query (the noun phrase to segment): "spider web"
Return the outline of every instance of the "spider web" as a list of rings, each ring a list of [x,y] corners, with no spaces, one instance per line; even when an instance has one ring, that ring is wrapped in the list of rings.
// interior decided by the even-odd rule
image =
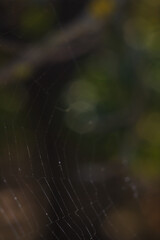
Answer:
[[[117,226],[111,217],[111,212],[118,212],[118,197],[123,199],[124,192],[127,190],[128,198],[138,206],[138,194],[136,185],[132,181],[132,177],[127,174],[127,162],[123,153],[121,154],[123,159],[120,163],[120,168],[124,173],[118,177],[118,182],[110,180],[113,171],[117,171],[113,165],[113,170],[110,167],[99,155],[99,151],[105,134],[96,135],[91,130],[89,133],[75,132],[74,123],[71,130],[67,125],[66,127],[65,116],[72,111],[66,107],[63,101],[63,95],[74,81],[72,76],[70,81],[70,72],[77,71],[83,76],[83,67],[81,67],[81,61],[74,57],[71,46],[68,43],[67,46],[73,58],[67,63],[57,64],[53,65],[49,63],[31,77],[30,81],[24,84],[23,88],[27,89],[27,94],[30,94],[27,103],[25,98],[21,97],[20,110],[13,119],[4,119],[1,123],[3,131],[2,135],[4,140],[4,149],[3,153],[4,163],[1,169],[1,185],[0,210],[2,225],[0,235],[0,239],[47,239],[70,239],[86,240],[117,239],[121,228]],[[12,86],[10,105],[16,97],[17,90],[21,84],[17,83]],[[139,237],[126,226],[126,233],[127,231],[131,239],[139,239]],[[87,126],[95,119],[87,118]],[[2,33],[3,37],[9,33]],[[61,24],[59,21],[59,27],[62,28]],[[22,116],[19,121],[19,115]],[[112,197],[112,190],[114,193]]]

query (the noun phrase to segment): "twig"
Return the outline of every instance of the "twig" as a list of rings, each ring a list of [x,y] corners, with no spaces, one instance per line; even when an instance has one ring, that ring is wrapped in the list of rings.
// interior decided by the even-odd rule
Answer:
[[[52,62],[52,63],[70,60],[83,54],[86,53],[95,47],[100,41],[102,34],[100,34],[104,23],[103,21],[99,21],[90,17],[86,16],[82,16],[73,23],[62,29],[56,32],[51,33],[45,40],[41,42],[36,45],[29,47],[21,53],[21,57],[16,59],[8,65],[4,66],[0,72],[0,84],[4,85],[18,81],[24,81],[34,71],[43,64],[47,62]]]

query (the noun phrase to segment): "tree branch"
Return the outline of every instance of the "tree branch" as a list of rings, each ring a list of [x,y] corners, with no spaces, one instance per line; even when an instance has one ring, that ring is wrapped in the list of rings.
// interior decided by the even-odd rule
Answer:
[[[88,52],[92,49],[99,44],[102,36],[101,32],[104,26],[104,22],[87,16],[82,16],[74,22],[63,29],[57,31],[50,34],[45,40],[41,42],[36,44],[37,45],[27,47],[27,49],[22,52],[20,57],[17,58],[12,62],[4,66],[0,72],[0,84],[4,85],[18,81],[23,81],[27,78],[39,67],[43,64],[47,62],[51,62],[53,63],[57,62],[66,61],[73,59]]]

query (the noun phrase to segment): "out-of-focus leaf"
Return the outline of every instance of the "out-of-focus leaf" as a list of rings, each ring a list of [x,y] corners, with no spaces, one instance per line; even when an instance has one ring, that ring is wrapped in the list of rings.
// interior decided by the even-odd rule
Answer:
[[[44,9],[39,7],[35,8],[36,7],[30,7],[23,15],[21,21],[20,30],[23,35],[32,39],[43,36],[43,34],[47,33],[52,28],[53,24],[53,19],[55,18],[54,13],[54,12],[44,8]]]

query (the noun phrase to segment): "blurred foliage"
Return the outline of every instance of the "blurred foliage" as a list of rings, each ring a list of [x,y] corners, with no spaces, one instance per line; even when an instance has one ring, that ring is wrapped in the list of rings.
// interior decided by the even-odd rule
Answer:
[[[102,18],[107,17],[111,14],[113,13],[115,5],[115,1],[111,0],[98,0],[100,1],[93,0],[92,2],[91,0],[88,8],[88,12],[89,10],[90,14],[97,18]]]
[[[160,182],[160,57],[160,0],[127,0],[123,6],[117,1],[90,1],[85,11],[90,17],[100,19],[113,15],[104,29],[102,43],[96,50],[79,59],[75,57],[74,61],[78,67],[74,67],[74,72],[70,80],[62,88],[60,95],[60,102],[62,106],[63,118],[66,130],[73,133],[70,142],[70,146],[78,138],[83,136],[85,153],[88,156],[90,149],[90,141],[96,141],[96,157],[91,161],[99,163],[124,164],[141,184]],[[12,1],[0,1],[0,24],[1,38],[21,44],[25,47],[43,39],[52,31],[56,31],[58,24],[59,19],[63,18],[60,14],[61,10],[65,11],[65,2],[60,3],[47,1],[39,1],[16,0]],[[27,104],[32,104],[30,93],[26,83],[16,83],[11,86],[7,85],[0,88],[0,132],[4,132],[5,125],[14,123],[16,135],[22,137],[18,126],[25,125],[24,131],[32,143],[32,132],[36,129],[29,127],[34,119],[27,119],[28,115],[24,114]],[[129,212],[125,209],[120,209],[120,213],[124,215],[125,225],[115,211],[110,214],[116,228],[121,223],[124,229],[120,230],[121,235],[118,239],[129,239],[129,233],[125,231],[126,221],[131,231],[138,233],[140,228],[137,222],[137,215],[133,212]],[[41,73],[39,78],[32,76],[32,71],[22,65],[15,71],[16,77],[35,82],[38,90],[41,85],[38,80],[43,78],[44,82],[49,81]],[[9,64],[16,54],[4,51],[3,45],[0,38],[0,64],[4,65]],[[27,158],[24,153],[25,140],[19,146],[18,153],[23,157]],[[0,137],[0,148],[8,149],[2,133]],[[54,92],[44,90],[42,95],[47,98],[49,94],[54,96]],[[50,113],[53,109],[53,101],[44,109]],[[14,143],[13,133],[7,136]],[[90,161],[90,157],[85,157],[84,162]],[[148,201],[144,207],[145,212],[148,208]],[[42,117],[37,114],[37,120]],[[15,152],[14,145],[10,144]],[[36,99],[34,92],[32,97]],[[157,226],[156,231],[160,234]],[[150,227],[154,229],[156,225]],[[55,79],[55,76],[49,77]],[[54,121],[58,123],[59,119]],[[64,70],[62,67],[62,75]]]
[[[37,6],[30,8],[25,11],[21,19],[20,34],[23,34],[24,37],[33,38],[35,37],[37,39],[42,36],[46,33],[53,28],[53,23],[54,15],[53,11],[49,11],[49,9],[45,9],[42,7]]]
[[[137,169],[136,174],[157,177],[160,168],[159,159],[160,155],[158,147],[160,143],[159,134],[160,128],[159,124],[160,80],[160,64],[159,60],[160,42],[159,16],[160,5],[158,0],[126,1],[126,5],[118,9],[118,2],[100,0],[102,1],[90,1],[89,6],[86,8],[93,17],[99,16],[104,17],[110,15],[110,12],[118,11],[117,16],[114,16],[104,32],[104,42],[97,52],[86,57],[85,60],[78,62],[81,70],[74,73],[74,80],[69,83],[62,94],[62,103],[68,109],[64,115],[64,119],[66,126],[76,133],[81,134],[87,133],[86,140],[93,136],[97,137],[97,130],[98,123],[104,125],[104,137],[102,137],[100,149],[101,156],[107,154],[107,159],[117,159],[122,143],[130,132],[136,134],[136,138],[137,146],[134,150],[134,158],[132,160],[133,169]],[[38,41],[55,28],[57,21],[61,16],[56,15],[56,11],[60,13],[59,9],[66,7],[55,2],[52,4],[47,1],[22,1],[16,0],[11,3],[4,1],[1,2],[1,23],[0,27],[2,32],[1,36],[8,39],[16,38],[19,43],[24,41],[30,43]],[[2,120],[15,118],[21,107],[21,102],[27,102],[27,90],[23,87],[16,87],[16,91],[9,87],[2,88],[0,96],[0,108]],[[113,116],[114,122],[114,114],[120,116],[126,112],[130,118],[134,118],[134,114],[141,105],[144,105],[143,109],[139,111],[141,116],[129,127],[126,119],[122,117],[119,121],[126,122],[126,124],[119,124],[109,135],[105,136],[105,118],[107,122],[107,116]],[[29,78],[33,71],[19,66],[15,73],[18,78]],[[13,59],[14,53],[4,53],[3,44],[0,50],[1,54],[1,61],[2,65],[6,64],[9,60]]]
[[[4,121],[8,119],[11,120],[11,119],[14,120],[21,109],[25,106],[27,99],[28,94],[24,86],[12,87],[14,86],[11,86],[3,88],[0,89],[0,106],[1,116],[1,120]]]

